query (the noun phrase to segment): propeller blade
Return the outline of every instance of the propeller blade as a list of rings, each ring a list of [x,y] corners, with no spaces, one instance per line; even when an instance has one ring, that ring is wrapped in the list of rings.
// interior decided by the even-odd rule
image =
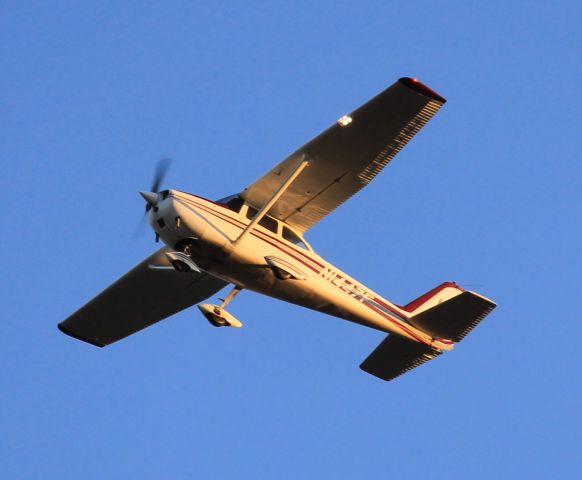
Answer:
[[[157,162],[155,174],[152,185],[149,191],[157,193],[161,185],[170,166],[171,162],[171,158],[163,158]]]
[[[139,238],[142,237],[145,232],[146,232],[147,218],[144,214],[136,226],[135,230],[133,233],[132,237],[134,240]]]

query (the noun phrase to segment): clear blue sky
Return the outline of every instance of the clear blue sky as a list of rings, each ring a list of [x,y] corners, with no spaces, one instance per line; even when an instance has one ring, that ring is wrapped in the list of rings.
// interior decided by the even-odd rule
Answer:
[[[4,1],[0,13],[0,97],[2,301],[0,364],[0,473],[6,479],[317,478],[573,478],[581,475],[581,369],[578,351],[581,334],[581,119],[581,2],[290,2],[112,1],[88,2]],[[98,349],[60,334],[55,325],[156,248],[151,234],[132,238],[144,208],[138,190],[148,188],[156,160],[167,155],[175,159],[165,185],[216,199],[241,190],[283,157],[401,76],[417,76],[449,100],[445,107],[372,184],[309,232],[308,239],[323,256],[395,302],[405,303],[443,281],[453,279],[496,300],[499,306],[457,349],[389,384],[362,373],[357,366],[384,337],[381,333],[243,291],[230,310],[246,324],[242,330],[215,329],[193,308],[108,348]]]

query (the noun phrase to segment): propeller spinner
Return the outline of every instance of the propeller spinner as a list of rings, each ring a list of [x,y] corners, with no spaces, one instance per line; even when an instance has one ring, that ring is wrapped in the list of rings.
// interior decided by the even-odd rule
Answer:
[[[172,160],[168,158],[164,158],[159,160],[157,164],[153,181],[149,192],[145,192],[139,191],[140,195],[146,200],[146,205],[145,209],[147,213],[151,208],[155,206],[158,200],[159,189],[169,169]]]

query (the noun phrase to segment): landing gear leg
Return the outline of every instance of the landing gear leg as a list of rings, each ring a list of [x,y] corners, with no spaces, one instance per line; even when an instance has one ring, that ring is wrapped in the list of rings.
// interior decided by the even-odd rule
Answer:
[[[243,288],[235,285],[231,291],[229,293],[225,299],[222,299],[222,303],[219,308],[222,309],[226,307],[242,289]]]

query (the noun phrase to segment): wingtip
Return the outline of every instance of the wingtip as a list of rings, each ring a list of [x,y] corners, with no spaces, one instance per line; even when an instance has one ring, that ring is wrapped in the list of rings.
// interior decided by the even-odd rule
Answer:
[[[421,94],[426,96],[434,100],[442,103],[446,103],[446,99],[424,84],[419,80],[415,78],[409,77],[403,77],[399,79],[399,82]]]
[[[64,324],[64,322],[60,322],[57,326],[60,331],[69,336],[73,338],[90,344],[101,348],[106,346],[106,344],[99,343],[95,341],[89,339],[78,335],[67,328]]]

